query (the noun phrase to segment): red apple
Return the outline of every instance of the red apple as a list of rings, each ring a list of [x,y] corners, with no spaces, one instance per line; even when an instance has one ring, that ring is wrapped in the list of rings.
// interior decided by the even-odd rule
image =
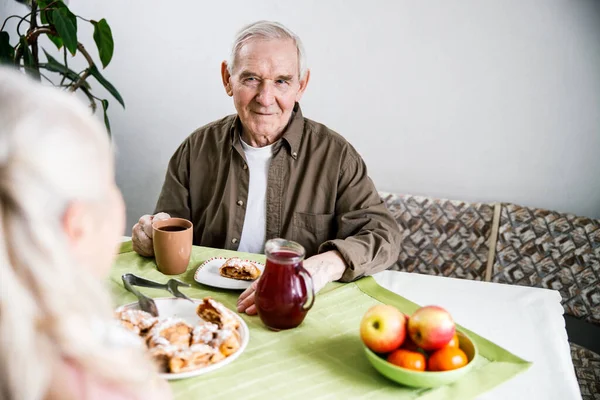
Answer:
[[[426,306],[420,308],[408,318],[408,334],[415,344],[421,348],[428,351],[439,349],[449,343],[455,333],[455,324],[450,314],[445,310],[438,306]]]
[[[364,315],[360,325],[360,335],[364,344],[373,351],[377,353],[385,353],[390,352],[400,347],[404,340],[406,335],[406,318],[404,314],[394,307],[390,305],[379,304],[370,308]]]

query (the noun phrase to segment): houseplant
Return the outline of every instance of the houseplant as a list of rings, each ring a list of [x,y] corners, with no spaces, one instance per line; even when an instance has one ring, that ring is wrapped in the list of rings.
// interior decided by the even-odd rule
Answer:
[[[103,75],[89,52],[78,39],[77,20],[92,24],[94,28],[93,38],[97,48],[99,58],[102,68],[106,68],[112,59],[114,44],[110,27],[105,19],[89,20],[71,12],[67,4],[62,0],[28,0],[27,4],[31,11],[24,16],[14,15],[8,16],[3,22],[0,28],[0,64],[12,65],[37,80],[44,79],[54,85],[71,92],[81,91],[89,100],[91,109],[95,112],[100,102],[104,115],[104,122],[109,133],[110,129],[108,114],[109,101],[94,94],[89,78],[92,77],[102,86],[125,108],[124,102],[119,92]],[[62,60],[56,59],[40,46],[39,37],[44,34],[62,53]],[[78,73],[69,67],[69,55],[73,57],[78,56],[84,57],[88,66]],[[10,19],[18,19],[13,40],[14,45],[11,45],[11,35],[5,29]],[[40,48],[45,55],[40,57]]]

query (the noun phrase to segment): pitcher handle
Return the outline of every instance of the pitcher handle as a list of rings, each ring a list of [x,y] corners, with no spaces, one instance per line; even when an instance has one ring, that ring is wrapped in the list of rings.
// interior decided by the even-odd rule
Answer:
[[[304,281],[307,292],[307,301],[301,306],[305,310],[309,310],[313,306],[315,297],[312,278],[310,274],[302,267],[298,268],[298,272],[300,276]]]

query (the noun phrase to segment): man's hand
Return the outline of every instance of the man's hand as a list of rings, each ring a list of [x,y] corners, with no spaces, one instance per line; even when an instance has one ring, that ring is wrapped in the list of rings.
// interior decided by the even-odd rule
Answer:
[[[152,225],[153,221],[165,220],[171,218],[169,214],[160,212],[155,215],[146,215],[142,216],[132,229],[132,236],[133,250],[142,256],[147,257],[154,257],[153,240],[153,230]]]
[[[316,295],[327,283],[340,279],[345,271],[346,265],[344,260],[338,251],[333,250],[328,252],[316,255],[306,259],[303,263],[304,268],[309,272],[312,278],[314,291]],[[249,315],[255,315],[257,312],[254,300],[256,287],[258,283],[256,279],[240,296],[237,303],[237,312],[245,312]]]
[[[255,296],[255,291],[259,280],[255,280],[240,296],[237,303],[237,311],[241,313],[244,312],[249,315],[256,315],[257,313],[256,307],[254,302]]]

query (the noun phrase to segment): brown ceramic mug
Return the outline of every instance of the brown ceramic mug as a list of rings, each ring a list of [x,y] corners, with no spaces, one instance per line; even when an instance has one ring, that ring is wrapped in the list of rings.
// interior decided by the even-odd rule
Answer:
[[[180,274],[186,271],[190,260],[193,237],[193,224],[188,220],[180,218],[169,218],[171,219],[157,221],[152,224],[153,230],[153,244],[157,266],[160,272],[167,275],[173,275]]]

